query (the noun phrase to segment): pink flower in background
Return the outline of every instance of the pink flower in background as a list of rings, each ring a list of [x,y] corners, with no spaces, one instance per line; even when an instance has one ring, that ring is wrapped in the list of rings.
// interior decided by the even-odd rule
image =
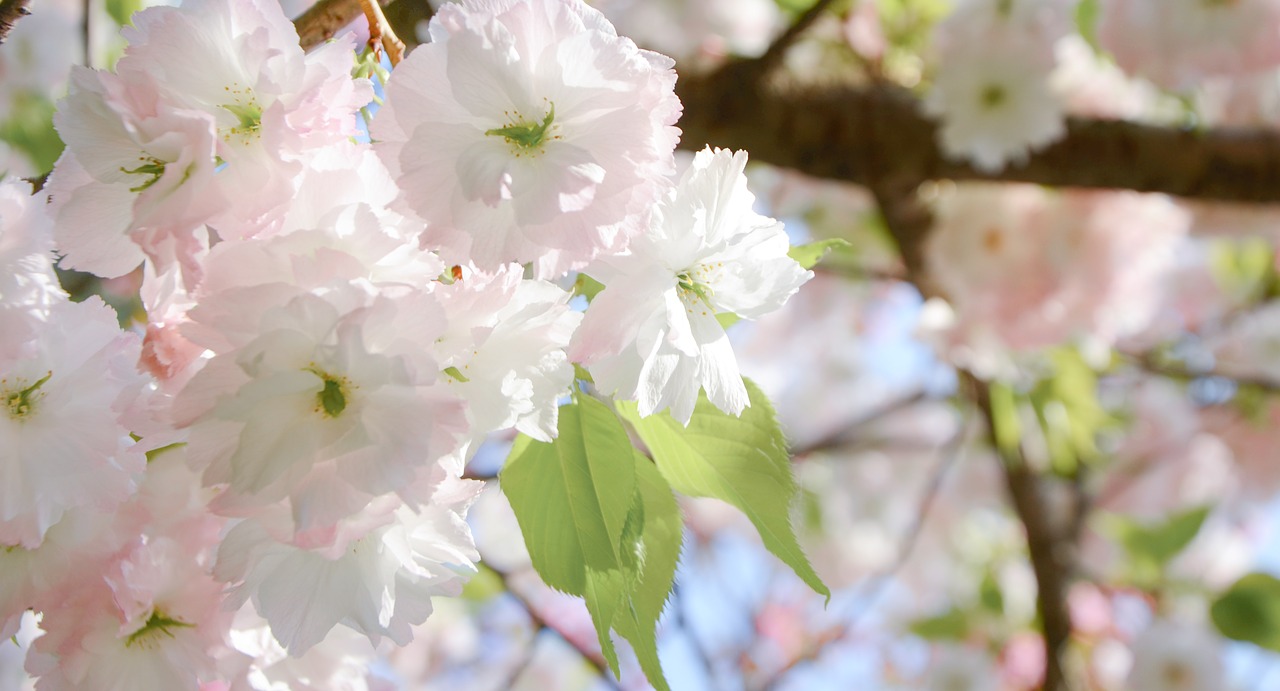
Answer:
[[[1099,43],[1126,72],[1146,77],[1167,90],[1188,90],[1212,74],[1238,76],[1280,65],[1280,44],[1274,39],[1280,31],[1280,3],[1275,0],[1242,0],[1227,2],[1206,2],[1202,0],[1102,0],[1098,32]]]

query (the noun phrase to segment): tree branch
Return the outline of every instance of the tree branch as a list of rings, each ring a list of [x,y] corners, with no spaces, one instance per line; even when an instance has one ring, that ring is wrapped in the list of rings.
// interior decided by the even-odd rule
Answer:
[[[349,24],[362,14],[361,0],[318,0],[314,5],[293,21],[299,36],[299,42],[304,51],[312,48],[333,37],[337,31]]]
[[[776,39],[759,58],[759,62],[766,70],[771,69],[781,62],[786,52],[818,19],[832,5],[834,0],[818,0]]]
[[[991,174],[945,158],[936,144],[937,123],[921,114],[918,100],[902,88],[886,84],[861,87],[830,85],[814,88],[779,85],[777,80],[761,80],[763,66],[759,61],[741,61],[704,76],[683,76],[676,89],[684,105],[682,147],[696,150],[708,145],[750,150],[752,159],[792,169],[814,176],[868,185],[887,180],[971,180],[1016,181],[1066,187],[1119,188],[1212,200],[1280,203],[1280,130],[1231,128],[1196,131],[1126,122],[1074,118],[1068,121],[1066,137],[1022,164]]]
[[[3,43],[14,26],[21,18],[30,14],[30,10],[26,9],[31,0],[0,0],[0,43]]]
[[[369,46],[375,50],[379,48],[386,53],[392,67],[398,65],[405,55],[405,46],[389,23],[380,6],[375,0],[360,0],[360,4],[368,25],[369,35]]]
[[[569,635],[550,622],[543,616],[534,603],[515,586],[511,573],[496,568],[486,563],[485,567],[499,577],[506,591],[522,605],[535,631],[547,630],[554,633],[577,651],[584,661],[588,663],[599,675],[607,687],[617,690],[621,688],[602,655],[579,644]]]
[[[385,6],[385,16],[397,35],[404,44],[406,55],[418,46],[417,27],[421,22],[428,21],[434,16],[434,11],[428,0],[393,0]]]
[[[1068,588],[1074,575],[1073,536],[1056,526],[1049,513],[1049,505],[1043,490],[1043,478],[1030,467],[1023,455],[1004,452],[995,441],[995,421],[987,384],[966,372],[961,372],[961,378],[967,393],[980,410],[987,424],[989,440],[999,454],[1006,485],[1014,510],[1025,528],[1028,551],[1037,586],[1037,607],[1043,630],[1046,665],[1043,691],[1065,691],[1069,689],[1064,660],[1072,629],[1067,603]]]

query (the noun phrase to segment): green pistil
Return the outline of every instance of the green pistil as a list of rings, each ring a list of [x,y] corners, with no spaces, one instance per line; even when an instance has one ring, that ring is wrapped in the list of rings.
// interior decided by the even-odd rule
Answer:
[[[1005,103],[1008,97],[1006,90],[1002,87],[997,85],[989,85],[984,89],[980,95],[980,100],[983,106],[989,109],[998,107]]]
[[[121,167],[120,170],[125,173],[131,175],[144,175],[149,177],[137,186],[129,188],[131,192],[138,193],[152,186],[164,173],[166,164],[158,159],[151,157],[141,157],[142,164],[131,170]]]
[[[42,385],[46,383],[52,376],[51,370],[42,378],[31,386],[17,392],[9,394],[5,397],[5,403],[11,417],[16,418],[24,417],[30,414],[33,403],[33,398]]]
[[[681,292],[692,295],[709,305],[710,299],[711,289],[707,286],[696,281],[690,276],[690,272],[686,271],[677,275],[678,287]]]
[[[462,383],[470,382],[469,380],[456,366],[451,366],[444,369],[443,372],[455,380]]]
[[[262,110],[256,103],[252,102],[246,104],[238,104],[226,105],[222,107],[232,113],[240,123],[230,131],[234,133],[244,135],[257,132],[261,127]]]
[[[136,644],[145,646],[156,641],[163,636],[170,638],[175,638],[172,629],[181,628],[192,628],[193,624],[170,618],[158,610],[155,610],[144,626],[130,635],[126,640],[125,644],[126,648],[131,647]]]
[[[555,112],[553,102],[547,114],[541,123],[531,123],[523,121],[500,128],[486,130],[485,135],[502,136],[510,143],[523,149],[532,150],[542,145],[547,138],[548,131],[554,119]]]
[[[344,378],[334,377],[313,366],[306,369],[323,380],[323,388],[317,395],[317,403],[316,412],[322,411],[327,417],[336,418],[346,409],[346,392],[347,384]]]

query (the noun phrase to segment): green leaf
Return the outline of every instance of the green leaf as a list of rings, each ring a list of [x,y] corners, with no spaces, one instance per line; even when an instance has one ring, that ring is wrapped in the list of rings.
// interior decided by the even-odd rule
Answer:
[[[992,572],[987,572],[980,583],[979,594],[979,601],[985,610],[997,615],[1004,615],[1004,600],[1002,588]]]
[[[1130,521],[1122,523],[1120,539],[1125,548],[1133,555],[1146,557],[1163,566],[1169,562],[1191,542],[1199,532],[1211,510],[1208,505],[1176,514],[1166,521],[1154,525],[1146,526]]]
[[[737,314],[730,312],[726,312],[722,313],[718,313],[716,316],[717,321],[723,329],[727,329],[740,321],[742,319]]]
[[[788,251],[788,255],[806,269],[811,269],[829,252],[833,250],[852,248],[851,243],[841,238],[831,238],[802,245],[794,246]]]
[[[1021,440],[1021,425],[1018,412],[1016,396],[1012,388],[1002,382],[994,381],[989,384],[989,399],[991,410],[992,433],[998,448],[1008,456],[1015,456],[1019,451]]]
[[[969,629],[969,619],[964,612],[955,608],[938,615],[917,620],[909,625],[909,630],[915,635],[928,640],[960,640],[966,637]]]
[[[587,396],[577,396],[572,404],[559,408],[559,436],[550,444],[519,436],[499,477],[520,526],[534,566],[548,585],[571,594],[586,595],[588,585],[587,570],[602,572],[622,568],[622,533],[637,492],[633,450],[622,423],[607,406]]]
[[[1103,529],[1123,547],[1131,559],[1132,579],[1141,586],[1157,586],[1167,564],[1191,542],[1199,532],[1212,507],[1204,506],[1176,514],[1164,521],[1152,524],[1141,523],[1131,518],[1114,514],[1103,516]]]
[[[63,150],[64,145],[53,125],[54,104],[43,96],[20,91],[13,95],[9,119],[0,124],[0,139],[27,155],[36,170],[42,173],[50,171]]]
[[[1098,51],[1097,32],[1097,26],[1100,6],[1098,0],[1080,0],[1077,5],[1075,15],[1075,20],[1079,33],[1094,49]]]
[[[649,681],[660,691],[669,691],[658,657],[656,642],[656,626],[672,589],[683,537],[683,524],[678,506],[670,487],[653,463],[639,453],[635,453],[638,484],[644,513],[641,547],[643,559],[639,579],[634,586],[627,611],[613,622],[615,630],[630,643]]]
[[[1223,635],[1234,640],[1250,642],[1271,650],[1280,651],[1280,580],[1268,574],[1252,573],[1244,576],[1213,602],[1210,608],[1210,615],[1214,624]]]
[[[769,401],[753,382],[744,379],[751,403],[739,418],[722,412],[701,395],[687,429],[665,412],[641,418],[634,402],[617,402],[618,410],[633,425],[652,453],[659,471],[675,490],[690,496],[719,498],[741,509],[757,528],[767,549],[789,566],[812,588],[829,599],[831,593],[814,571],[799,545],[792,527],[790,509],[798,494],[786,444]]]
[[[143,3],[139,0],[106,0],[106,10],[117,25],[124,26],[132,25],[131,19],[133,14],[141,10]]]
[[[589,567],[586,570],[586,588],[583,594],[584,600],[596,630],[602,653],[615,677],[620,677],[620,669],[617,654],[611,638],[610,633],[619,612],[627,587],[628,575],[620,568],[602,570]]]
[[[461,594],[462,599],[474,602],[485,602],[503,593],[505,588],[502,578],[491,568],[484,564],[480,563],[476,574],[464,584]]]
[[[586,297],[588,301],[593,300],[598,293],[606,287],[603,284],[584,273],[579,273],[575,281],[573,288],[573,293]]]

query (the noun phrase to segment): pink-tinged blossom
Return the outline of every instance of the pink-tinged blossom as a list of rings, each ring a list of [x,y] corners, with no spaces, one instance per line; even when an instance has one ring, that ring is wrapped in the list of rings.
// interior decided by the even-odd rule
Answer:
[[[69,591],[75,590],[74,579],[86,572],[85,565],[100,563],[123,546],[125,538],[116,531],[110,514],[87,508],[73,508],[63,514],[62,518],[47,531],[39,547],[28,549],[20,546],[0,548],[0,634],[9,630],[6,624],[15,625],[24,611],[42,609],[45,603],[56,604],[69,596]]]
[[[682,71],[693,65],[705,68],[721,62],[731,55],[752,57],[760,55],[782,28],[784,17],[777,4],[771,0],[710,0],[702,2],[684,2],[680,0],[608,0],[596,4],[619,28],[623,34],[634,39],[641,45],[674,57],[681,63]]]
[[[0,357],[0,545],[38,546],[47,530],[72,506],[93,506],[106,512],[127,498],[135,485],[135,476],[144,468],[144,460],[119,420],[122,399],[143,383],[135,368],[139,347],[136,337],[120,332],[114,311],[96,297],[81,303],[62,303],[54,307],[21,358]],[[22,313],[0,310],[0,335],[9,332],[12,321],[26,318]]]
[[[1139,635],[1133,644],[1133,664],[1125,686],[1135,691],[1216,691],[1226,686],[1226,675],[1221,655],[1221,641],[1203,625],[1199,627],[1166,620],[1158,620]]]
[[[6,180],[0,182],[0,310],[17,309],[45,312],[54,303],[66,300],[66,294],[60,286],[53,269],[52,225],[42,200],[32,196],[30,186],[22,181]],[[0,344],[0,358],[5,350]]]
[[[200,682],[219,678],[219,658],[233,655],[225,641],[232,615],[222,610],[222,585],[213,579],[193,552],[206,543],[197,538],[177,536],[138,541],[102,571],[93,570],[76,589],[68,591],[66,599],[44,608],[41,626],[47,632],[36,641],[27,662],[28,672],[41,677],[37,689],[54,691],[87,688],[120,691],[143,688],[195,690]]]
[[[976,42],[991,41],[1010,44],[1037,61],[1052,60],[1053,43],[1070,32],[1072,4],[1070,0],[958,0],[952,12],[935,27],[933,39],[935,49],[945,58],[962,53]]]
[[[602,252],[618,250],[638,230],[646,209],[660,196],[663,177],[672,170],[680,105],[673,92],[675,76],[670,58],[636,48],[630,39],[618,37],[603,15],[583,3],[558,0],[501,0],[443,5],[430,24],[431,42],[420,47],[395,69],[387,89],[387,102],[371,127],[376,146],[404,193],[404,201],[429,223],[423,240],[455,265],[472,262],[482,270],[494,270],[509,262],[535,262],[539,276],[551,277],[582,265]]]
[[[432,595],[457,595],[478,558],[464,515],[484,483],[457,479],[438,466],[416,481],[423,485],[414,491],[425,499],[416,509],[401,505],[389,520],[346,544],[342,550],[311,550],[280,540],[281,526],[255,519],[244,520],[229,532],[220,549],[215,572],[219,578],[236,586],[231,599],[240,603],[251,600],[260,615],[269,622],[274,637],[293,655],[301,655],[323,640],[334,626],[341,624],[366,635],[375,646],[384,635],[400,646],[412,640],[411,627],[424,622],[431,612]]]
[[[1189,90],[1209,75],[1238,76],[1280,65],[1280,43],[1275,39],[1280,32],[1280,3],[1275,0],[1241,0],[1228,2],[1197,0],[1104,0],[1101,4],[1098,35],[1100,46],[1112,55],[1119,66],[1128,72],[1146,77],[1162,87],[1175,90]]]
[[[646,416],[670,407],[673,417],[687,424],[702,388],[715,406],[737,416],[749,403],[728,338],[715,315],[726,312],[754,320],[781,307],[812,275],[787,255],[790,243],[780,222],[754,213],[745,175],[746,153],[706,149],[698,153],[684,177],[656,209],[650,230],[633,241],[627,254],[598,263],[592,270],[607,287],[595,297],[571,346],[571,358],[588,365],[602,392],[638,401],[640,414]]]
[[[1078,192],[1056,193],[1032,186],[963,185],[938,200],[938,225],[925,250],[931,274],[956,310],[960,330],[952,334],[965,343],[955,354],[973,362],[997,351],[1031,351],[1080,338],[1108,346],[1120,338],[1141,332],[1155,316],[1162,290],[1175,265],[1176,249],[1190,228],[1190,215],[1164,196],[1121,192]]]
[[[463,403],[437,384],[439,370],[429,347],[440,334],[442,312],[430,294],[406,290],[394,297],[374,292],[368,284],[340,283],[309,293],[287,283],[268,284],[221,291],[190,312],[193,324],[187,335],[216,354],[177,397],[177,423],[190,428],[190,456],[209,484],[227,484],[234,495],[265,505],[289,496],[317,473],[329,473],[354,490],[378,495],[400,489],[422,467],[454,451],[466,427]]]
[[[236,650],[254,658],[245,675],[245,685],[255,691],[378,691],[381,687],[371,683],[369,669],[377,653],[366,637],[345,627],[334,628],[319,644],[300,656],[292,656],[275,640],[267,623],[249,607],[243,607],[237,614],[235,624],[230,635]]]
[[[1054,47],[1058,65],[1050,78],[1052,87],[1062,100],[1066,111],[1072,114],[1099,118],[1135,120],[1149,114],[1159,102],[1159,92],[1151,83],[1132,78],[1117,67],[1114,63],[1099,55],[1089,43],[1077,33],[1061,38]]]
[[[512,428],[541,441],[549,441],[556,435],[559,398],[568,394],[575,373],[565,351],[582,315],[568,308],[569,292],[543,280],[523,280],[521,267],[509,265],[493,275],[472,272],[450,285],[439,285],[435,291],[447,313],[447,328],[437,345],[441,366],[445,368],[450,389],[467,401],[474,443],[490,432]]]
[[[260,0],[200,0],[178,8],[154,7],[137,14],[123,33],[130,44],[116,67],[122,78],[157,90],[162,101],[184,109],[202,113],[214,119],[218,155],[228,166],[217,177],[218,186],[236,205],[210,222],[223,237],[244,237],[275,227],[290,205],[294,181],[315,149],[342,144],[356,133],[355,112],[373,98],[369,82],[351,79],[353,41],[349,34],[305,54],[299,45],[297,34],[277,3]]]
[[[60,104],[54,122],[67,148],[56,165],[47,188],[55,221],[55,236],[66,266],[110,278],[129,273],[147,257],[163,271],[175,262],[185,262],[204,245],[201,224],[227,205],[225,199],[214,187],[216,133],[213,117],[203,112],[176,109],[158,100],[153,89],[127,82],[110,73],[75,68],[69,95]]]

